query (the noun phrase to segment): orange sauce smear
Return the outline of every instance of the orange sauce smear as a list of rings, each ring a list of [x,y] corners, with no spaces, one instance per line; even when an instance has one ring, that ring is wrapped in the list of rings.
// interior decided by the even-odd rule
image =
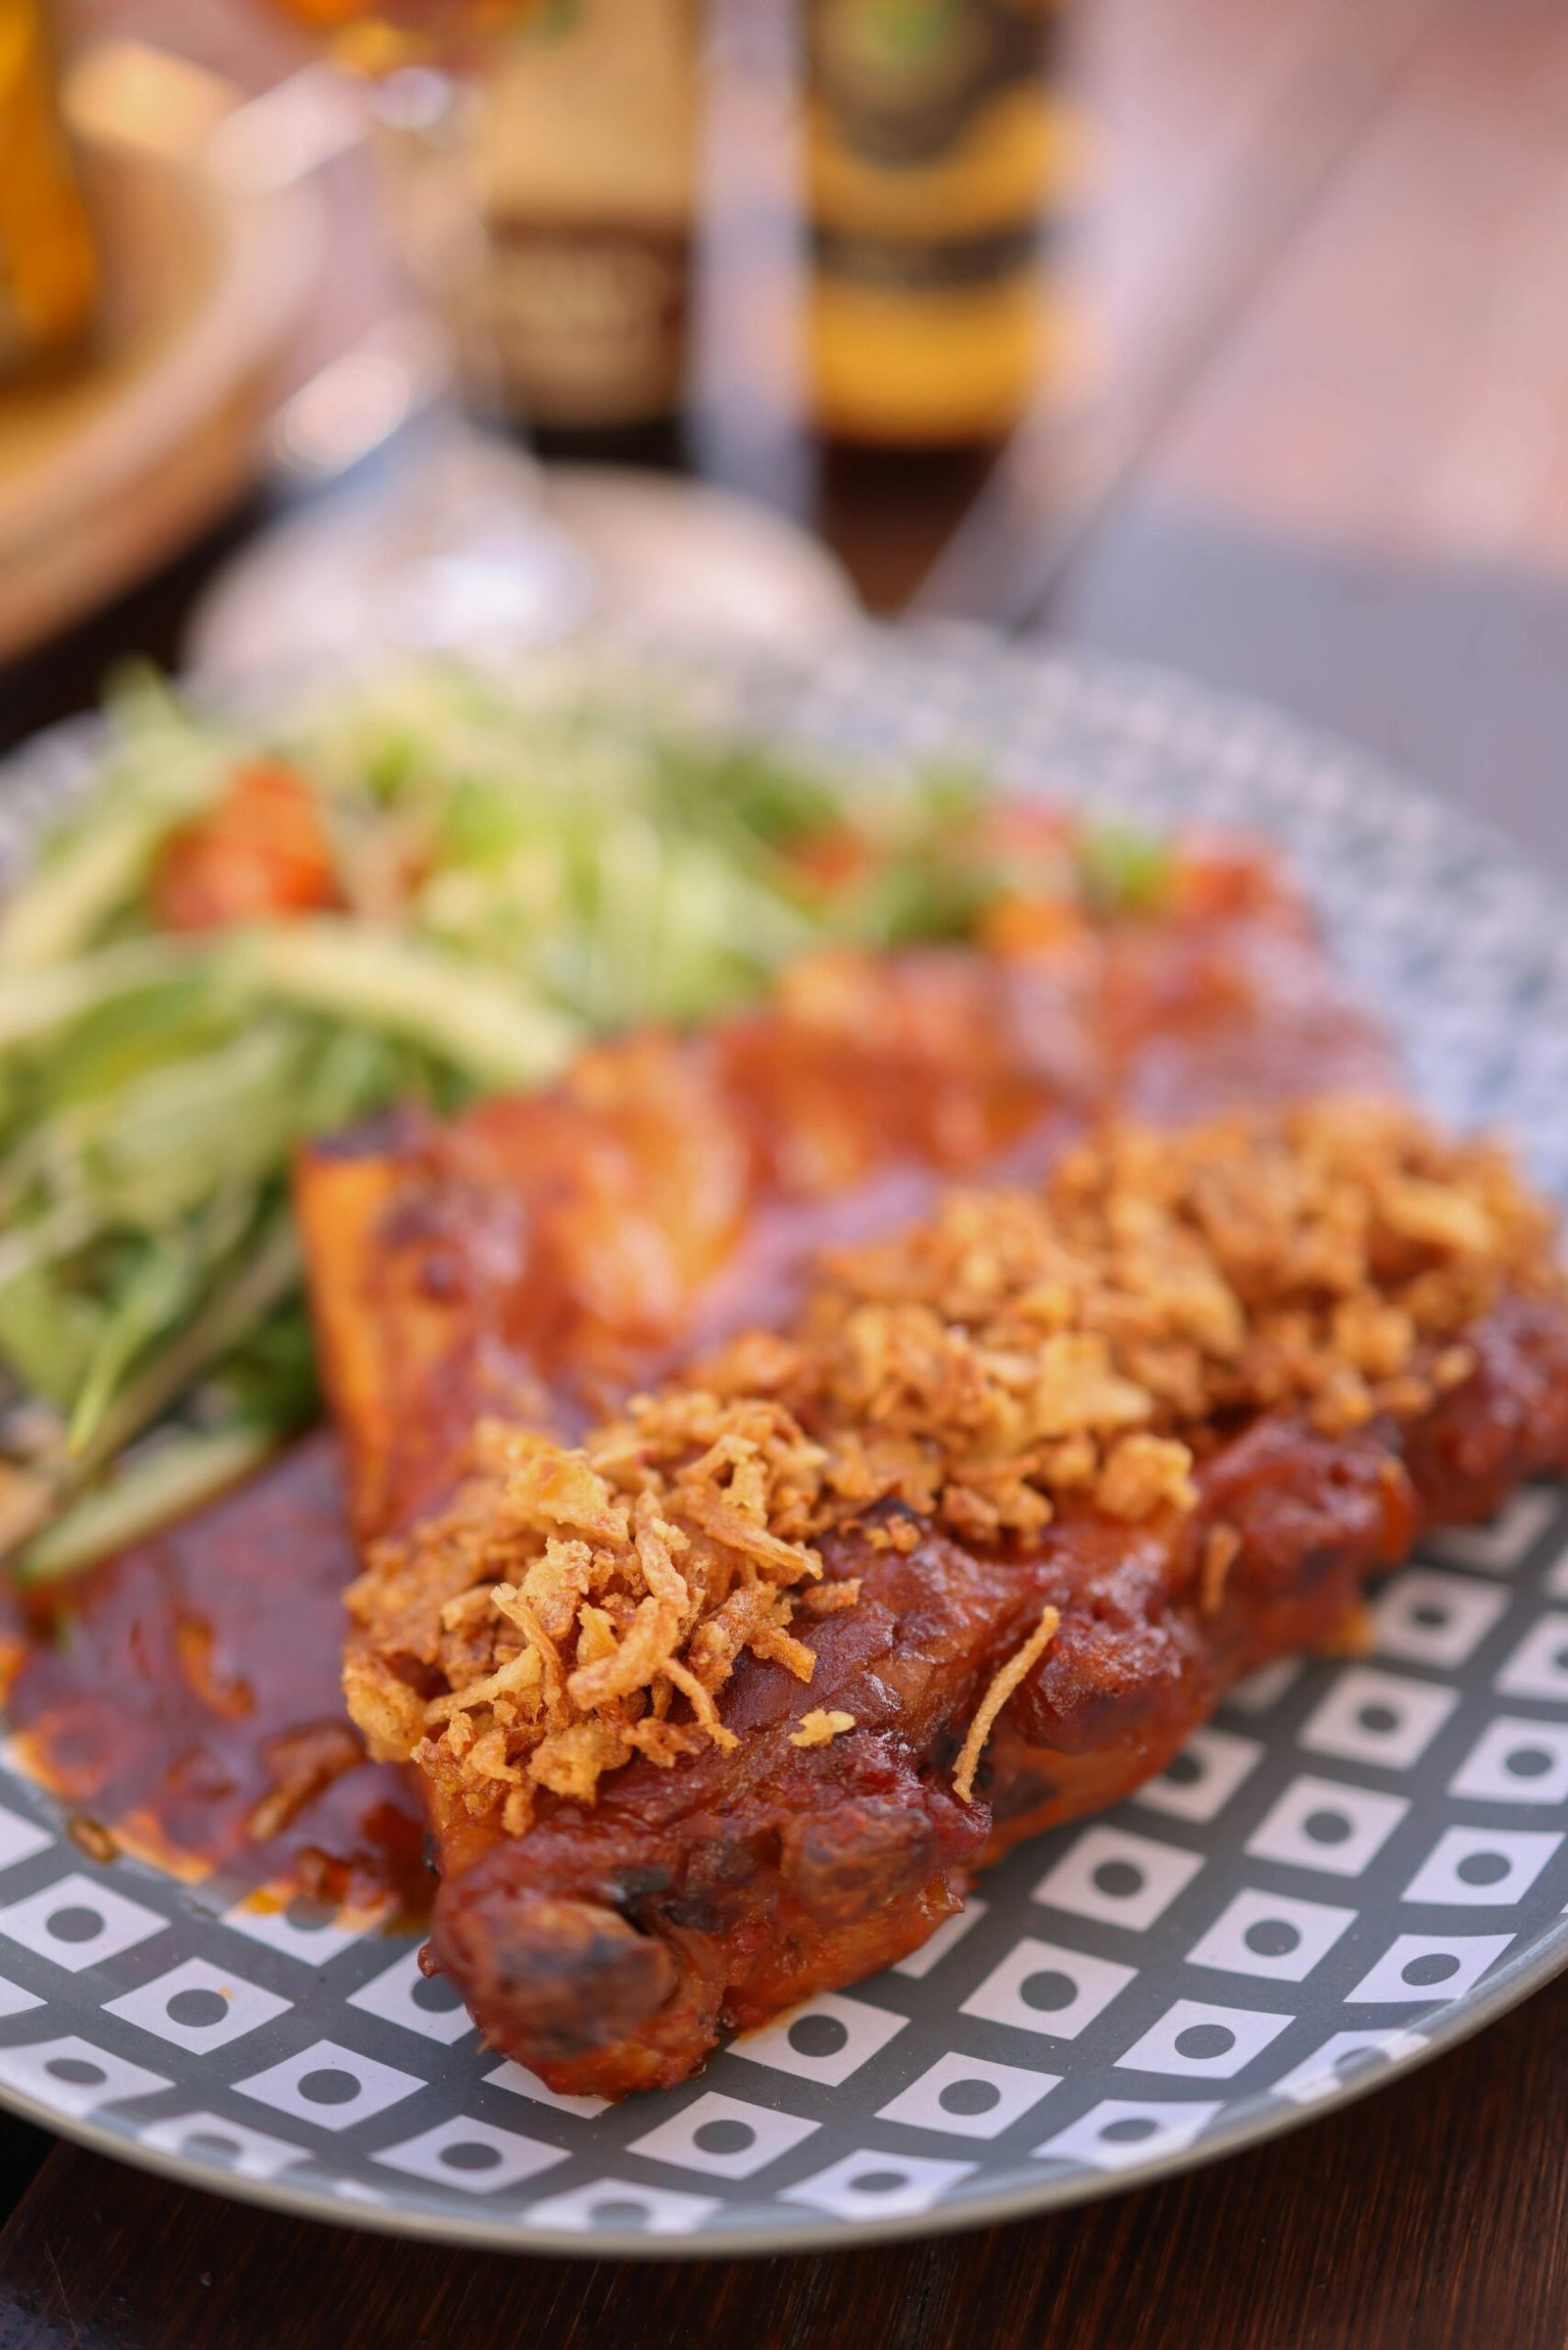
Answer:
[[[217,1878],[230,1899],[248,1892],[282,1905],[292,1898],[415,1921],[427,1911],[431,1888],[419,1802],[403,1773],[368,1761],[344,1710],[338,1676],[344,1622],[340,1591],[357,1570],[335,1443],[313,1435],[244,1487],[12,1617],[7,1720],[20,1761],[63,1802],[74,1838],[95,1859],[120,1849],[190,1882]]]

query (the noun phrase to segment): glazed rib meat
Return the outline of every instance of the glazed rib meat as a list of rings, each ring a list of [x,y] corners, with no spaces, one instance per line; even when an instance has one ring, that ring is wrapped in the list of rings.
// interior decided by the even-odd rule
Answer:
[[[571,1426],[713,1337],[789,1309],[803,1261],[822,1242],[890,1228],[919,1213],[945,1179],[1038,1170],[1076,1125],[1113,1105],[1154,1117],[1192,1119],[1238,1102],[1393,1082],[1388,1049],[1331,973],[1303,909],[1263,855],[1209,842],[1171,853],[1171,889],[1155,913],[1103,920],[1068,904],[1003,908],[983,952],[925,950],[883,958],[832,953],[794,968],[764,1007],[694,1036],[639,1035],[587,1053],[563,1086],[543,1096],[487,1102],[451,1124],[398,1115],[306,1152],[295,1187],[325,1385],[347,1450],[354,1520],[362,1537],[388,1531],[450,1493],[476,1419],[491,1412]]]
[[[1162,1765],[1238,1671],[1342,1630],[1364,1575],[1402,1556],[1424,1518],[1484,1514],[1522,1474],[1568,1465],[1568,1307],[1546,1217],[1491,1150],[1444,1144],[1407,1111],[1337,1100],[1189,1131],[1119,1130],[1069,1150],[1043,1189],[956,1194],[903,1235],[824,1258],[787,1330],[743,1333],[574,1445],[496,1423],[478,1432],[473,1473],[445,1511],[377,1545],[350,1598],[349,1704],[379,1751],[412,1758],[425,1776],[444,1859],[431,1946],[494,2042],[561,2088],[615,2094],[686,2076],[721,2034],[905,1954],[961,1900],[968,1870],[1032,1830],[1109,1801]]]
[[[494,2043],[562,2090],[616,2095],[687,2076],[721,2036],[906,1954],[961,1902],[972,1870],[1025,1834],[1111,1801],[1165,1763],[1231,1678],[1272,1655],[1342,1635],[1365,1575],[1403,1556],[1421,1523],[1488,1515],[1522,1475],[1568,1466],[1568,1320],[1547,1219],[1494,1151],[1447,1144],[1388,1102],[1387,1060],[1333,991],[1296,908],[1257,869],[1232,863],[1205,906],[1055,953],[928,957],[807,973],[773,1009],[701,1041],[640,1040],[597,1055],[553,1102],[501,1105],[448,1130],[401,1128],[315,1154],[300,1178],[314,1297],[367,1551],[344,1680],[372,1749],[411,1761],[422,1783],[442,1864],[430,1947]],[[1266,1105],[1173,1136],[1097,1122],[1109,1105],[1204,1115],[1239,1101]]]

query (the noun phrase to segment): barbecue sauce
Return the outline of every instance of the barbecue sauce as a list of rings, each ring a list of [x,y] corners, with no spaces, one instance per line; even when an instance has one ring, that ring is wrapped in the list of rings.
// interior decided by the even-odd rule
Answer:
[[[192,1882],[213,1878],[229,1898],[250,1890],[284,1903],[295,1897],[408,1920],[428,1908],[422,1817],[414,1791],[398,1770],[369,1762],[344,1709],[338,1675],[344,1624],[341,1591],[358,1567],[346,1523],[336,1444],[318,1434],[239,1490],[60,1590],[11,1626],[8,1724],[19,1760],[60,1798],[75,1840],[96,1859],[117,1849]]]
[[[295,1897],[412,1924],[429,1909],[423,1816],[409,1774],[368,1761],[345,1709],[338,1676],[346,1622],[341,1593],[358,1567],[337,1443],[318,1433],[239,1490],[77,1580],[11,1606],[0,1635],[8,1729],[18,1760],[60,1798],[75,1840],[95,1859],[120,1851],[231,1898],[246,1891],[283,1906]],[[934,1071],[932,1053],[824,1053],[818,1039],[806,1082],[788,1050],[790,1033],[762,1016],[734,1028],[725,1101],[740,1140],[765,1158],[811,1146],[813,1176],[745,1185],[722,1277],[695,1284],[673,1344],[620,1366],[638,1379],[743,1325],[787,1312],[802,1262],[816,1246],[895,1227],[922,1211],[937,1181],[982,1166],[1020,1179],[1047,1150],[1075,1092],[1045,1047],[1056,984],[1050,959],[1001,982],[1029,1050],[1016,1068],[997,1047],[1006,1022],[980,1024],[990,1052],[963,1033],[952,1069]],[[1098,1020],[1085,1039],[1130,1108],[1177,1119],[1228,1100],[1388,1079],[1381,1042],[1335,995],[1295,910],[1247,860],[1202,869],[1205,895],[1184,920],[1128,932],[1097,980]],[[545,1407],[571,1409],[574,1331],[586,1313],[604,1312],[605,1249],[558,1250],[582,1273],[564,1292],[524,1278],[524,1261],[481,1248],[486,1284],[516,1295],[506,1340],[545,1374]],[[571,1113],[556,1097],[480,1110],[468,1124],[536,1182],[560,1160],[583,1182]],[[930,1015],[945,1032],[956,1014],[963,964],[936,962]],[[645,1205],[660,1199],[657,1152],[638,1156]],[[451,1235],[456,1257],[476,1247],[469,1191],[466,1227]],[[425,1398],[434,1422],[450,1398],[441,1385]],[[696,1138],[710,1157],[717,1137],[707,1127]]]

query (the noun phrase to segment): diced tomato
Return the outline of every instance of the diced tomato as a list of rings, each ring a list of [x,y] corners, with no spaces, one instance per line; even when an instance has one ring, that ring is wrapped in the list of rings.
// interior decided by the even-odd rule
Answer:
[[[1201,922],[1256,914],[1272,905],[1286,904],[1278,864],[1262,843],[1236,836],[1192,833],[1181,843],[1175,862],[1175,909],[1186,919]]]
[[[1062,956],[1082,946],[1091,928],[1082,907],[1065,897],[1029,897],[1013,895],[1001,897],[984,909],[979,923],[979,942],[985,952],[1004,957]]]
[[[1077,826],[1072,812],[1059,806],[1014,794],[997,799],[985,812],[982,828],[985,843],[990,849],[1034,855],[1067,846]]]
[[[874,863],[873,852],[864,839],[848,826],[836,826],[814,833],[794,845],[789,853],[793,862],[817,886],[827,892],[849,888],[865,876]]]
[[[172,930],[191,932],[341,906],[331,850],[315,792],[298,774],[276,762],[257,762],[238,770],[225,794],[208,813],[175,834],[167,846],[153,880],[153,907],[159,923]]]

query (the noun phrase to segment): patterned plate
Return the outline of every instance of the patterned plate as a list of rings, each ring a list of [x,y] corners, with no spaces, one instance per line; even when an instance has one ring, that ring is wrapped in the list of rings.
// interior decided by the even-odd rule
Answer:
[[[304,1913],[262,1915],[121,1863],[95,1867],[65,1840],[52,1804],[11,1766],[0,1815],[0,2100],[65,2133],[183,2179],[316,2216],[514,2250],[775,2252],[1002,2220],[1171,2172],[1289,2129],[1465,2036],[1568,1963],[1568,1496],[1535,1488],[1492,1527],[1436,1542],[1380,1589],[1375,1652],[1354,1662],[1279,1663],[1241,1687],[1162,1776],[1115,1810],[1020,1849],[925,1947],[880,1978],[822,1997],[715,2056],[700,2081],[614,2107],[556,2094],[481,2048],[464,2011],[416,1973],[415,1945]],[[703,688],[756,722],[854,750],[973,749],[1015,783],[1141,815],[1240,821],[1277,834],[1319,906],[1346,968],[1401,1032],[1418,1085],[1452,1119],[1494,1118],[1521,1141],[1541,1180],[1568,1194],[1568,906],[1482,828],[1396,784],[1370,760],[1251,709],[1143,671],[942,638],[856,637],[808,676],[722,656]],[[28,752],[0,809],[0,864],[92,754],[80,732]]]

